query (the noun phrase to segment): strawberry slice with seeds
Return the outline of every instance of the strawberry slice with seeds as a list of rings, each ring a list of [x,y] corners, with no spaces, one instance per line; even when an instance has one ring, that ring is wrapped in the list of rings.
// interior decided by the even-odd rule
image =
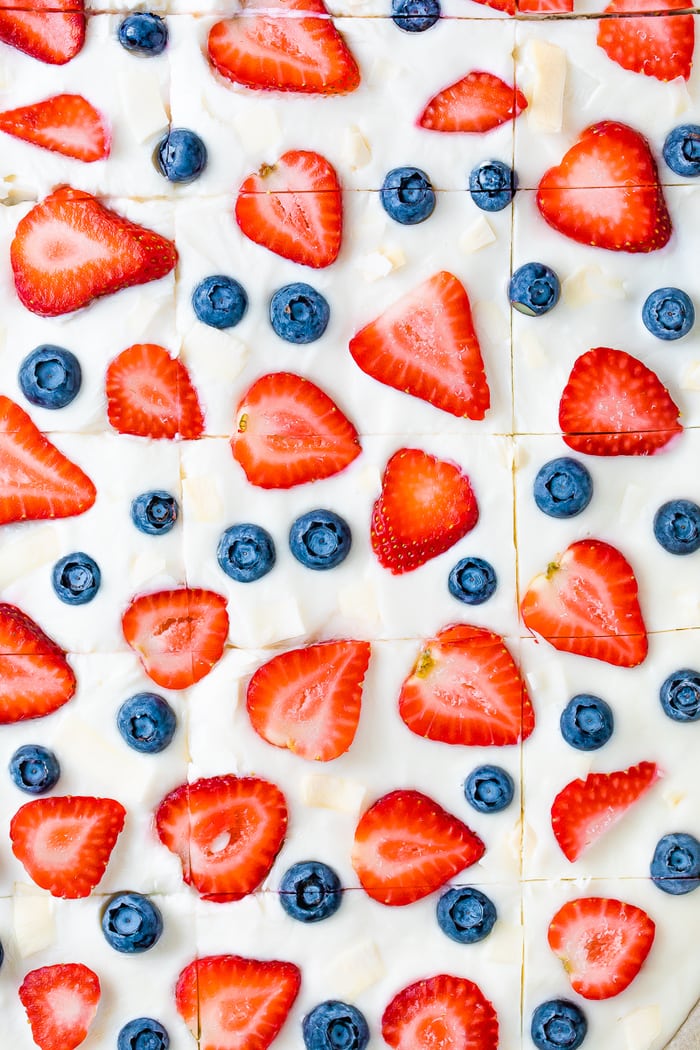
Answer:
[[[481,421],[490,405],[490,395],[479,344],[473,324],[470,303],[465,288],[453,274],[442,271],[403,296],[378,318],[366,326],[353,337],[349,345],[351,355],[361,369],[379,382],[423,400],[455,416]]]
[[[499,1027],[496,1011],[475,983],[465,978],[442,974],[418,981],[401,990],[386,1007],[382,1019],[382,1034],[386,1043],[396,1050],[478,1050],[499,1050]]]
[[[164,347],[154,344],[135,344],[122,352],[109,364],[106,374],[106,396],[109,422],[118,432],[156,439],[173,439],[177,437],[187,440],[200,438],[204,429],[204,419],[197,394],[186,366],[178,358],[172,358]]]
[[[89,193],[62,186],[38,204],[18,223],[10,254],[16,290],[20,300],[27,309],[42,316],[55,316],[71,312],[87,305],[97,297],[162,278],[173,270],[177,257],[174,244],[155,232],[133,223],[104,206]]]
[[[478,861],[485,852],[485,845],[467,826],[423,793],[411,789],[393,791],[379,799],[363,814],[356,828],[352,856],[352,864],[362,886],[371,898],[389,906],[403,906],[414,902],[432,893],[449,880]]]
[[[616,251],[644,253],[661,249],[667,244],[672,232],[671,221],[659,182],[656,165],[647,141],[630,127],[615,121],[605,121],[588,127],[558,165],[548,170],[541,179],[537,193],[537,203],[544,220],[556,230],[577,242]]]
[[[399,714],[410,730],[421,737],[446,743],[467,746],[499,746],[514,745],[530,736],[534,728],[534,711],[524,682],[513,659],[501,637],[488,630],[463,624],[457,624],[446,628],[424,643],[411,673],[403,682],[399,698]]]
[[[30,801],[19,809],[11,820],[10,831],[13,852],[35,883],[56,897],[74,899],[87,897],[102,879],[118,836],[123,829],[126,812],[123,806],[113,799],[82,796],[51,796]]]
[[[528,629],[542,636],[556,649],[600,660],[617,666],[634,667],[644,661],[648,650],[647,633],[638,600],[638,586],[633,570],[619,550],[600,540],[588,539],[575,542],[530,583],[521,603],[522,618]]]
[[[46,64],[62,65],[68,62],[79,53],[84,44],[86,25],[83,0],[32,0],[31,9],[20,10],[21,4],[16,0],[0,0],[0,41],[5,43]]]
[[[194,886],[204,899],[221,902],[238,900],[255,891],[268,874],[284,841],[288,819],[285,798],[275,785],[261,778],[224,775],[183,784],[169,793],[159,805],[156,815],[156,829],[161,842],[181,860],[184,882]]]
[[[605,347],[597,347],[580,356],[575,363],[561,398],[558,421],[566,444],[576,451],[599,456],[655,454],[667,446],[683,429],[679,420],[680,410],[656,374],[640,361],[625,352]]]
[[[384,471],[381,493],[374,505],[371,522],[371,546],[381,565],[395,575],[414,570],[449,549],[476,525],[478,518],[478,506],[469,479],[456,464],[438,458],[418,449],[401,448],[391,456]]]
[[[660,777],[661,773],[654,762],[642,762],[625,770],[608,773],[592,773],[584,780],[578,779],[568,784],[555,798],[551,810],[552,829],[562,851],[570,862],[574,862],[602,835],[618,822],[632,805],[638,801]]]
[[[694,20],[692,14],[680,15],[674,13],[688,8],[687,0],[614,0],[603,10],[605,15],[629,15],[639,12],[642,17],[605,18],[599,22],[597,42],[610,58],[625,69],[668,82],[682,76],[687,81],[691,73],[694,49]],[[663,11],[675,12],[666,17]]]
[[[491,73],[483,71],[472,71],[460,80],[442,90],[431,99],[418,119],[418,125],[432,131],[484,133],[515,119],[527,106],[527,99],[517,88]]]
[[[99,1005],[101,990],[99,977],[84,964],[69,963],[42,967],[31,971],[27,974],[18,991],[19,998],[25,1009],[30,1026],[34,1043],[42,1050],[74,1050],[85,1040]]]
[[[233,456],[243,469],[249,482],[265,489],[283,489],[329,477],[342,471],[360,454],[361,448],[356,429],[329,396],[309,380],[288,371],[268,374],[255,381],[241,399],[236,412],[236,429],[231,440]]]
[[[0,603],[0,724],[7,724],[48,715],[60,708],[72,698],[76,689],[76,678],[63,650],[28,616],[18,608],[6,603]]]
[[[284,153],[274,165],[263,165],[258,172],[251,175],[241,185],[235,207],[235,218],[242,232],[252,241],[293,262],[315,268],[325,268],[335,261],[340,250],[342,234],[342,192],[335,170],[323,156],[315,152],[294,150]]]
[[[60,94],[36,103],[0,113],[0,130],[18,138],[54,152],[88,163],[107,158],[110,151],[110,132],[104,117],[82,96],[71,94]]]
[[[229,627],[226,598],[209,590],[184,587],[177,589],[145,594],[133,599],[122,617],[123,634],[130,647],[136,651],[147,675],[155,682],[165,688],[180,690],[194,685],[208,674],[223,654]]]
[[[274,960],[261,961],[234,955],[220,955],[196,959],[181,971],[176,988],[176,1008],[198,1042],[199,1050],[267,1050],[281,1029],[299,992],[302,974],[295,964]]]
[[[608,999],[621,993],[629,986],[642,968],[652,946],[655,935],[655,924],[643,910],[631,904],[614,899],[595,897],[586,897],[569,901],[557,911],[548,928],[549,947],[561,959],[574,991],[589,1000]]]
[[[360,717],[363,683],[370,656],[370,644],[364,641],[345,640],[323,642],[279,654],[258,668],[251,678],[247,691],[247,711],[254,730],[265,740],[276,747],[287,748],[300,757],[312,761],[330,761],[345,753],[353,742]]]
[[[89,477],[74,463],[66,457],[41,433],[24,410],[9,398],[0,394],[0,524],[28,520],[63,518],[83,514],[93,506],[96,498],[96,489]]]

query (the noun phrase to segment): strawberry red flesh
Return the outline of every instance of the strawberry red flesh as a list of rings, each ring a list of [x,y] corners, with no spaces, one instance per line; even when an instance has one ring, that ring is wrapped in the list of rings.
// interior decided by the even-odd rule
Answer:
[[[418,120],[419,126],[434,131],[484,133],[515,119],[527,106],[527,99],[516,87],[508,84],[493,74],[482,71],[472,71],[463,78],[441,91],[430,100]]]
[[[154,344],[136,344],[123,351],[109,364],[106,374],[106,394],[109,423],[119,432],[155,439],[180,439],[189,440],[200,438],[204,429],[204,420],[198,397],[186,367],[179,359],[171,357],[164,347]]]
[[[48,715],[60,708],[72,698],[76,689],[76,677],[62,649],[42,631],[40,627],[17,607],[0,602],[0,724],[7,724]]]
[[[46,64],[62,65],[68,62],[81,51],[85,40],[86,22],[83,0],[33,0],[24,11],[18,0],[0,0],[0,41],[5,43]]]
[[[606,15],[630,15],[639,12],[642,17],[617,17],[601,19],[598,25],[597,43],[611,59],[625,69],[664,81],[670,81],[680,77],[688,81],[691,73],[694,50],[694,20],[692,14],[679,15],[675,12],[688,9],[687,0],[613,0],[602,13]],[[674,12],[666,17],[663,11]]]
[[[84,964],[68,963],[42,967],[28,972],[17,993],[26,1011],[34,1043],[42,1050],[75,1050],[86,1038],[99,1004],[101,992],[99,977]]]
[[[105,119],[86,99],[79,95],[60,94],[36,103],[0,113],[0,130],[13,136],[41,147],[87,163],[107,158],[110,150],[110,131]]]
[[[499,1050],[499,1027],[496,1011],[475,983],[465,978],[444,974],[440,974],[417,982],[401,990],[386,1007],[382,1019],[382,1034],[386,1043],[395,1050],[486,1050]]]

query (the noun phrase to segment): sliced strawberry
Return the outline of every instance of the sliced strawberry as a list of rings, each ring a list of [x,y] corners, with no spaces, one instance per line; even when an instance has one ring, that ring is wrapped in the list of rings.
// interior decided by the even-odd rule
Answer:
[[[382,1034],[386,1043],[396,1050],[499,1050],[499,1027],[496,1011],[475,983],[463,977],[440,974],[407,986],[397,993],[385,1009],[382,1019]]]
[[[642,762],[625,770],[608,773],[591,773],[584,781],[580,779],[571,782],[559,792],[552,805],[551,814],[552,829],[562,851],[570,862],[574,862],[603,834],[619,821],[629,808],[646,793],[662,774],[653,762]]]
[[[488,7],[502,12],[509,15],[514,15],[516,12],[516,5],[515,0],[476,0],[476,2]]]
[[[643,910],[633,905],[614,899],[587,897],[569,901],[557,911],[548,928],[549,947],[561,959],[574,991],[589,1000],[601,1000],[616,996],[628,987],[642,968],[654,941],[655,924]]]
[[[85,1040],[98,1008],[101,991],[99,977],[84,964],[69,963],[42,967],[28,972],[18,991],[19,997],[26,1011],[34,1043],[42,1050],[74,1050]]]
[[[133,599],[122,617],[123,634],[128,644],[137,652],[146,673],[155,682],[165,688],[180,690],[192,686],[207,675],[223,654],[229,627],[226,598],[209,590],[184,587],[177,589],[145,594]]]
[[[239,403],[236,413],[236,429],[231,440],[233,456],[243,469],[249,482],[266,489],[276,488],[283,489],[329,477],[342,471],[360,454],[361,449],[357,430],[327,394],[307,379],[293,373],[279,372],[265,375],[253,383]]]
[[[122,352],[109,364],[106,374],[106,396],[109,422],[118,432],[156,439],[173,439],[177,437],[187,440],[200,438],[204,429],[204,420],[197,394],[186,366],[178,358],[172,358],[164,347],[154,344],[135,344]]]
[[[7,724],[48,715],[61,707],[73,697],[76,689],[76,677],[62,649],[42,631],[38,625],[17,607],[0,602],[0,724]]]
[[[86,20],[83,0],[33,0],[26,10],[21,10],[22,4],[16,0],[0,0],[0,40],[42,62],[49,64],[61,65],[67,63],[81,51],[85,40]]]
[[[13,852],[35,883],[56,897],[74,899],[87,897],[102,879],[116,841],[123,828],[126,812],[123,806],[113,799],[76,796],[51,796],[30,801],[21,807],[11,820],[10,831]]]
[[[299,992],[302,972],[292,963],[273,960],[260,961],[233,955],[220,955],[196,959],[181,971],[176,988],[176,1005],[178,1012],[198,1041],[199,1050],[267,1050],[281,1029]]]
[[[287,827],[287,808],[284,796],[274,784],[260,778],[223,775],[183,784],[169,793],[159,805],[156,815],[156,829],[162,843],[181,859],[184,882],[194,886],[204,899],[215,901],[236,901],[255,891],[268,874],[283,843]]]
[[[663,248],[669,240],[672,230],[671,221],[659,182],[656,165],[648,144],[641,135],[626,125],[612,121],[604,121],[587,128],[559,165],[548,170],[541,179],[537,195],[537,204],[546,222],[556,230],[578,242],[615,251],[634,253],[650,252]]]
[[[27,309],[42,316],[55,316],[71,312],[87,305],[95,298],[132,286],[146,283],[163,277],[173,269],[177,260],[177,254],[173,243],[156,233],[129,221],[101,204],[96,198],[82,191],[63,186],[55,191],[38,204],[18,223],[10,254],[16,290],[20,300]]]
[[[472,71],[463,78],[442,90],[431,99],[418,119],[419,126],[430,130],[442,132],[466,132],[479,133],[486,132],[515,119],[527,106],[527,99],[514,85],[510,85],[492,73],[481,71]]]
[[[18,138],[44,148],[88,163],[103,159],[109,155],[111,137],[107,123],[100,113],[80,95],[61,94],[33,104],[0,113],[0,130]]]
[[[589,539],[575,542],[530,583],[521,603],[522,618],[528,629],[541,635],[556,649],[600,660],[617,666],[634,667],[644,661],[648,650],[647,634],[638,600],[637,582],[631,566],[617,549],[603,541]]]
[[[651,455],[661,450],[683,430],[679,420],[680,410],[656,374],[640,361],[623,351],[601,347],[586,352],[576,360],[561,398],[558,421],[566,444],[576,451],[599,456],[628,455]]]
[[[254,242],[293,262],[315,268],[326,268],[335,261],[340,250],[342,234],[342,192],[335,170],[323,156],[315,152],[295,150],[284,153],[274,165],[263,165],[258,172],[251,175],[241,185],[235,207],[235,218],[243,233]]]
[[[18,521],[68,517],[82,514],[92,507],[96,498],[96,489],[89,477],[75,464],[62,454],[38,429],[24,410],[9,398],[0,394],[0,525]]]
[[[605,15],[627,15],[639,12],[642,17],[605,18],[599,22],[597,42],[610,58],[625,69],[653,77],[661,81],[670,81],[680,77],[688,80],[691,72],[694,49],[694,20],[692,14],[663,16],[662,11],[676,12],[689,9],[687,0],[614,0],[603,10]]]
[[[455,416],[481,421],[490,405],[490,395],[479,344],[473,325],[470,303],[465,289],[453,274],[442,271],[403,296],[380,316],[357,333],[349,343],[350,354],[361,369],[377,381],[421,399]]]
[[[467,826],[426,795],[416,790],[394,790],[376,801],[362,816],[356,829],[352,854],[352,864],[362,886],[370,897],[386,905],[401,906],[415,902],[438,889],[447,881],[478,861],[485,852],[485,845]]]
[[[445,743],[469,746],[498,746],[513,745],[530,736],[534,728],[534,711],[524,682],[501,636],[485,629],[456,623],[424,643],[411,673],[403,682],[399,698],[399,714],[410,730],[420,736]]]
[[[517,8],[520,13],[537,13],[541,14],[558,13],[572,13],[574,10],[574,0],[518,0]]]
[[[419,449],[401,448],[390,457],[384,472],[381,492],[373,507],[371,523],[371,545],[381,565],[395,575],[414,570],[449,549],[476,525],[478,518],[478,505],[468,477],[453,463],[439,459]]]

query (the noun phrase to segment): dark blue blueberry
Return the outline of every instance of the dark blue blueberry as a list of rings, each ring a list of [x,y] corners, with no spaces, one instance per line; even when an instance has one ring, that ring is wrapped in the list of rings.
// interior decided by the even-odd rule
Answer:
[[[448,890],[440,898],[437,905],[437,918],[439,926],[447,936],[458,943],[469,944],[478,942],[486,938],[492,930],[497,918],[497,911],[492,901],[479,890],[471,887],[459,887]]]
[[[644,304],[642,314],[643,323],[651,334],[662,340],[668,341],[680,339],[690,331],[695,322],[695,312],[692,300],[685,292],[677,288],[665,287],[653,291],[647,298]]]
[[[202,280],[193,291],[191,300],[194,312],[199,320],[208,326],[223,330],[236,326],[244,316],[248,305],[248,298],[244,288],[237,280],[225,275],[212,275]]]
[[[121,953],[134,954],[149,950],[158,941],[163,929],[162,915],[156,905],[146,896],[132,892],[123,892],[115,895],[108,901],[103,911],[101,924],[103,933],[110,946]]]
[[[117,1040],[117,1050],[168,1050],[170,1043],[168,1032],[160,1022],[151,1018],[141,1017],[128,1022],[119,1032]]]
[[[502,210],[510,204],[514,196],[517,186],[517,177],[514,171],[504,162],[496,160],[483,162],[472,169],[469,178],[469,190],[474,203],[482,210],[489,212],[496,212]]]
[[[427,31],[440,19],[441,10],[439,0],[392,0],[392,18],[397,27],[407,32],[415,33]]]
[[[55,755],[51,750],[39,745],[24,745],[17,749],[10,760],[9,769],[12,780],[20,790],[33,795],[40,795],[52,789],[58,781],[60,776],[60,765]]]
[[[463,603],[470,605],[479,605],[491,598],[497,588],[497,577],[491,564],[483,559],[475,557],[463,558],[454,566],[449,575],[448,582],[448,588],[451,595]]]
[[[158,145],[155,154],[157,166],[163,176],[171,182],[181,184],[192,182],[201,175],[207,165],[207,150],[205,144],[195,132],[184,128],[171,128]]]
[[[689,893],[700,887],[700,843],[694,836],[684,833],[671,833],[662,837],[656,846],[650,868],[652,879],[657,887],[668,894],[681,895]]]
[[[693,178],[700,176],[700,126],[689,124],[676,127],[667,135],[663,149],[663,154],[665,162],[674,173],[684,177]]]
[[[365,1017],[356,1007],[337,1000],[329,1000],[319,1004],[303,1018],[302,1033],[306,1050],[365,1050],[369,1041],[369,1030]]]
[[[289,535],[290,549],[295,558],[306,567],[317,570],[332,569],[341,563],[347,556],[350,550],[352,540],[350,528],[342,517],[329,510],[319,509],[303,514],[293,522]]]
[[[563,738],[569,745],[578,750],[585,751],[597,750],[606,744],[612,735],[614,728],[614,716],[611,708],[604,699],[588,694],[578,694],[571,699],[560,716],[560,727]]]
[[[140,11],[127,16],[119,25],[118,38],[121,45],[129,52],[153,56],[161,54],[167,45],[168,35],[167,26],[164,20],[157,15]]]
[[[329,304],[323,296],[308,284],[297,282],[280,288],[272,297],[269,308],[269,317],[273,329],[279,337],[288,342],[296,344],[308,344],[320,338],[326,330],[330,316]]]
[[[256,581],[270,572],[276,562],[276,553],[273,538],[263,527],[250,523],[242,523],[231,526],[222,534],[217,549],[217,558],[220,568],[231,578],[238,582],[247,583]]]
[[[667,552],[677,555],[693,554],[700,546],[700,507],[692,501],[681,499],[676,499],[663,504],[655,514],[653,525],[654,534],[658,542]]]
[[[334,914],[342,903],[342,889],[340,881],[335,871],[323,863],[314,861],[296,863],[286,871],[282,878],[279,889],[281,903],[287,915],[306,924],[323,920]]]
[[[155,693],[141,692],[127,699],[120,707],[117,716],[117,726],[125,742],[136,751],[152,754],[161,752],[171,743],[177,724],[176,715],[165,699]]]
[[[55,564],[52,574],[52,581],[54,589],[59,599],[68,605],[82,605],[91,601],[96,595],[101,583],[101,574],[97,563],[89,556],[83,552],[75,552],[61,559]]]
[[[538,1050],[576,1050],[582,1045],[587,1033],[587,1022],[584,1014],[578,1006],[567,1000],[550,1000],[537,1007],[533,1014],[531,1024],[531,1038]]]
[[[573,517],[582,512],[588,505],[592,497],[593,489],[592,479],[588,470],[582,463],[569,457],[559,457],[544,464],[537,473],[534,484],[534,497],[537,507],[544,513],[551,517],[561,519]]]
[[[492,765],[484,765],[474,769],[467,778],[464,785],[464,792],[466,800],[473,808],[482,813],[494,813],[503,810],[512,802],[514,795],[514,781],[508,772],[500,767]]]
[[[131,518],[133,523],[138,530],[149,535],[161,535],[169,532],[175,525],[178,515],[178,505],[176,499],[165,491],[156,490],[141,494],[132,501],[131,508]]]
[[[435,207],[436,196],[428,176],[421,169],[410,167],[400,167],[390,171],[385,178],[380,194],[381,203],[388,215],[402,225],[411,225],[421,223],[431,215]]]
[[[560,282],[553,270],[540,262],[532,262],[519,267],[512,276],[509,285],[509,297],[511,305],[520,312],[529,316],[541,316],[556,306],[560,296]]]
[[[692,722],[700,720],[700,672],[690,669],[681,669],[668,676],[661,686],[660,698],[663,709],[667,716],[675,721],[683,723]]]
[[[79,361],[69,350],[50,344],[43,344],[34,349],[21,363],[18,377],[19,385],[25,397],[31,404],[48,409],[61,409],[71,403],[77,395],[81,387],[82,375]]]

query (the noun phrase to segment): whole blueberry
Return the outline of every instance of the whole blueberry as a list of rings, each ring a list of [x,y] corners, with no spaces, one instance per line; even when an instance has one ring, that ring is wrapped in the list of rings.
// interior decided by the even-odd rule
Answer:
[[[529,316],[540,316],[548,312],[558,303],[560,295],[560,283],[558,277],[550,267],[538,262],[532,262],[519,267],[512,275],[509,286],[509,301],[516,310]]]
[[[207,165],[207,150],[203,141],[194,131],[184,128],[171,128],[157,146],[155,156],[157,166],[163,176],[171,182],[181,184],[192,182],[201,175]]]
[[[103,933],[110,946],[121,953],[134,954],[147,951],[155,944],[161,935],[163,928],[162,916],[158,908],[147,896],[133,892],[123,892],[115,895],[108,901],[103,910],[101,924]]]
[[[577,1005],[567,1000],[556,999],[545,1002],[538,1006],[533,1013],[531,1024],[531,1038],[538,1050],[577,1050],[585,1039],[588,1027],[585,1015]]]
[[[517,186],[517,176],[511,167],[499,160],[492,160],[483,162],[472,169],[469,178],[469,190],[474,203],[482,210],[489,212],[496,212],[502,210],[510,204],[514,196]]]
[[[236,326],[242,319],[248,307],[248,298],[245,290],[241,284],[231,277],[219,274],[206,277],[196,286],[192,294],[191,301],[196,317],[204,324],[222,330]]]
[[[660,690],[660,698],[663,709],[667,716],[675,721],[683,723],[692,722],[700,720],[700,672],[690,669],[681,669],[674,672],[665,679]]]
[[[40,795],[52,789],[58,781],[60,776],[60,766],[55,754],[49,749],[39,745],[23,745],[16,750],[10,760],[9,769],[12,780],[19,789],[29,794]]]
[[[75,552],[60,559],[55,565],[52,572],[52,583],[56,594],[61,601],[70,605],[82,605],[92,601],[99,589],[101,581],[101,572],[96,562],[88,555],[83,552]]]
[[[285,341],[296,344],[307,344],[315,341],[323,335],[329,322],[330,312],[328,303],[324,296],[309,285],[301,282],[297,282],[282,287],[272,296],[269,307],[270,324],[277,335]]]
[[[365,1017],[356,1007],[337,1000],[329,1000],[319,1004],[304,1017],[302,1024],[303,1039],[306,1050],[365,1050],[369,1041],[369,1030]]]
[[[694,178],[700,176],[700,125],[685,124],[674,128],[666,138],[663,149],[663,154],[665,162],[674,173],[687,178]]]
[[[457,887],[447,891],[439,898],[437,906],[437,918],[439,926],[447,936],[458,943],[469,944],[478,942],[486,938],[492,930],[497,918],[497,911],[491,899],[477,889],[470,887]]]
[[[279,889],[281,904],[287,914],[291,917],[305,923],[321,921],[333,915],[338,909],[342,901],[342,889],[340,881],[335,871],[323,863],[314,861],[296,863],[286,871],[282,878]]]
[[[43,344],[34,349],[21,363],[18,376],[19,385],[26,399],[33,405],[51,410],[64,408],[74,400],[80,390],[82,378],[80,363],[73,353],[63,348],[49,344]]]
[[[156,490],[144,493],[138,496],[132,501],[130,510],[132,522],[139,531],[149,535],[161,535],[170,532],[177,520],[178,514],[178,505],[176,499],[166,491]]]
[[[171,743],[177,724],[176,715],[165,699],[155,693],[143,692],[132,696],[121,705],[117,714],[117,726],[125,742],[134,750],[149,754],[162,752]]]
[[[545,463],[538,472],[534,484],[534,497],[537,507],[550,517],[562,519],[576,516],[588,506],[592,497],[593,485],[591,476],[587,468],[580,462],[569,457],[559,457]]]
[[[677,555],[693,554],[700,546],[700,506],[693,502],[685,499],[670,500],[661,506],[655,514],[653,525],[654,535],[658,542],[667,552]]]
[[[256,581],[270,572],[276,562],[276,553],[273,538],[263,527],[250,523],[241,523],[229,527],[221,536],[217,549],[217,560],[220,567],[226,575],[238,582],[247,583]]]
[[[128,1022],[120,1031],[117,1038],[117,1050],[168,1050],[170,1043],[168,1032],[160,1022],[151,1018],[141,1017]]]
[[[700,843],[694,836],[684,833],[671,833],[662,837],[656,846],[650,868],[652,879],[657,887],[668,894],[681,895],[689,893],[700,887]]]
[[[605,745],[612,735],[614,728],[614,716],[611,708],[602,698],[588,694],[578,694],[571,699],[560,716],[560,727],[563,738],[572,747],[581,751],[594,751]]]
[[[318,509],[302,515],[293,522],[289,535],[289,543],[292,554],[303,565],[314,570],[325,570],[334,568],[346,558],[350,550],[352,539],[350,529],[344,519],[330,510]]]
[[[651,334],[662,340],[668,341],[680,339],[688,333],[694,325],[695,317],[694,305],[687,293],[677,288],[665,287],[653,291],[647,298],[644,304],[642,314],[643,323]]]
[[[118,38],[121,45],[129,52],[152,56],[161,54],[167,45],[168,37],[167,25],[161,16],[144,12],[139,12],[128,15],[119,25]]]
[[[436,202],[436,196],[428,176],[420,169],[412,167],[402,167],[391,170],[386,176],[380,194],[382,206],[389,216],[402,225],[414,225],[425,221],[433,212]]]
[[[474,769],[467,778],[464,785],[464,792],[466,800],[473,808],[482,813],[494,813],[503,810],[512,802],[514,795],[514,781],[508,772],[502,768],[492,765],[484,765]]]
[[[407,32],[415,33],[427,31],[440,19],[441,10],[439,0],[392,0],[392,18],[397,27]]]
[[[451,570],[448,580],[448,589],[451,595],[463,603],[470,605],[480,605],[487,601],[495,592],[497,585],[497,577],[492,565],[485,560],[477,557],[469,557],[460,560]]]

